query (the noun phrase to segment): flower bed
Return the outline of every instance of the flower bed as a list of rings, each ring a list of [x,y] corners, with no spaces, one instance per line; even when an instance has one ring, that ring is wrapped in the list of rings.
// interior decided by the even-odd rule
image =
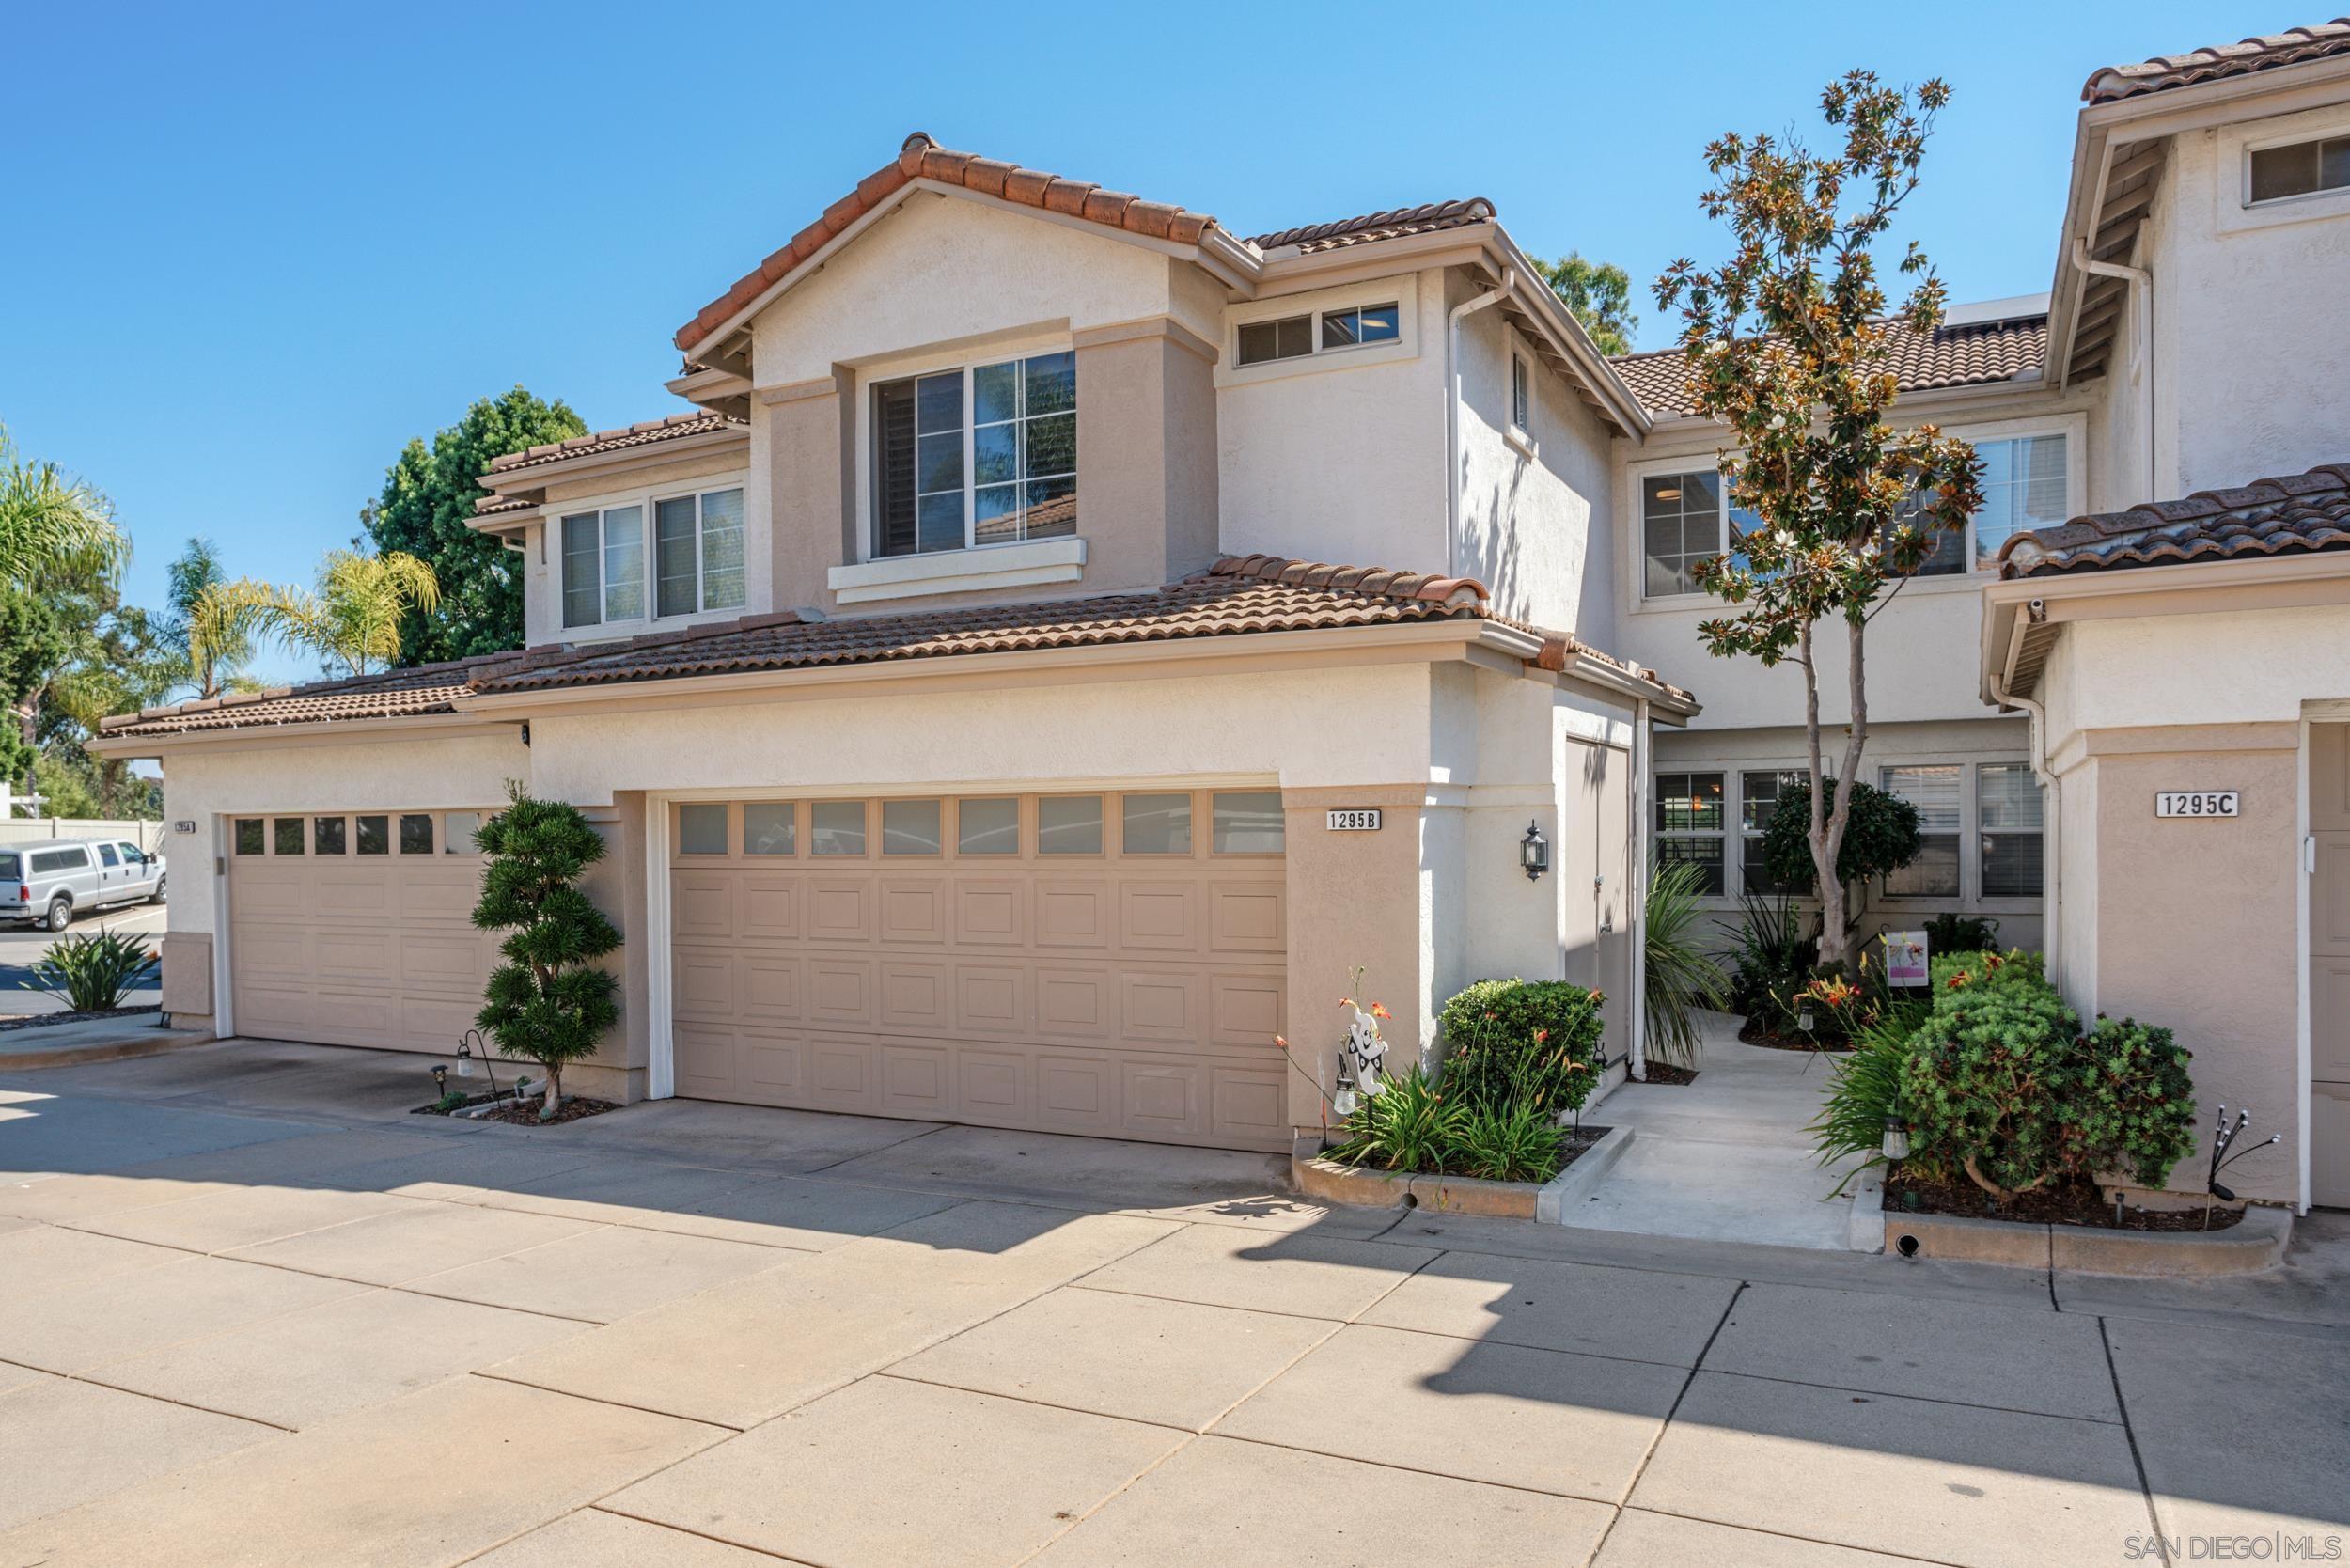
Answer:
[[[2068,1182],[2022,1194],[2003,1203],[1965,1179],[1937,1178],[1899,1168],[1886,1179],[1882,1204],[1888,1215],[1930,1214],[2102,1230],[2150,1232],[2217,1231],[2241,1224],[2245,1211],[2226,1203],[2206,1207],[2153,1209],[2107,1200],[2094,1183]]]

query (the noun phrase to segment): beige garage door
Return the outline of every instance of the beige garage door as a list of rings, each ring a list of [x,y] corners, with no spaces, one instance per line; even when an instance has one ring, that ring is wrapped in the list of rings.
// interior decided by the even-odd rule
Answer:
[[[480,1006],[483,983],[495,959],[495,940],[470,925],[483,860],[472,845],[481,812],[439,810],[386,813],[316,813],[231,819],[228,871],[233,1024],[245,1036],[440,1053],[452,1052]]]
[[[1149,792],[1066,795],[689,804],[671,808],[674,1036],[677,1092],[693,1097],[1223,1147],[1286,1150],[1282,1059],[1271,1041],[1283,1023],[1286,934],[1282,825],[1278,792]]]

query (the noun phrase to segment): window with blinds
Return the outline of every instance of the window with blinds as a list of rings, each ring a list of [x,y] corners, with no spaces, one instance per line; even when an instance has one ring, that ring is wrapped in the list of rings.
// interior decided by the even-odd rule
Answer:
[[[1957,764],[1913,764],[1883,767],[1880,788],[1918,808],[1922,847],[1917,860],[1886,877],[1883,890],[1887,896],[1957,899],[1961,893],[1961,848],[1963,829],[1963,769]]]

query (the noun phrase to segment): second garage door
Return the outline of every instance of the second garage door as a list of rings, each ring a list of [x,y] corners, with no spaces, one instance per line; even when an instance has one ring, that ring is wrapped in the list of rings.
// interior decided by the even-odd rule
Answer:
[[[678,1093],[693,1097],[1212,1146],[1286,1151],[1282,1058],[1272,1040],[1284,1022],[1286,935],[1282,818],[1277,791],[1140,791],[1050,795],[688,803],[670,807],[673,1033]]]
[[[235,1030],[244,1036],[449,1054],[472,1025],[496,952],[496,937],[471,926],[482,861],[472,841],[484,812],[437,810],[380,813],[317,812],[234,818],[229,824],[229,950]]]

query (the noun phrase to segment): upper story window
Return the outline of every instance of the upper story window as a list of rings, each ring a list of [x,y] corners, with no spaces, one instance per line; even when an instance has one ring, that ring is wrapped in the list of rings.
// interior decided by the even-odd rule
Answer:
[[[732,489],[655,499],[654,523],[657,615],[666,617],[744,607],[745,600],[744,533],[744,490]]]
[[[873,389],[874,508],[873,556],[883,557],[1069,535],[1076,530],[1076,433],[1074,354],[1064,352],[884,382]]]
[[[2350,188],[2350,136],[2336,136],[2255,149],[2249,153],[2249,203],[2261,203]]]
[[[1983,464],[1983,503],[1963,532],[1937,532],[1917,576],[1935,576],[1996,571],[1999,548],[2013,533],[2061,525],[2069,512],[2069,442],[2062,432],[1980,440],[1973,443]],[[1730,503],[1728,479],[1708,468],[1680,473],[1649,475],[1641,480],[1645,596],[1655,597],[1701,591],[1694,572],[1697,562],[1729,553],[1737,561],[1739,538],[1760,521],[1753,514]],[[1921,502],[1914,498],[1897,512],[1897,521],[1914,522],[1920,514]]]
[[[1510,414],[1512,427],[1522,434],[1531,432],[1531,400],[1529,365],[1525,355],[1512,352],[1511,364]]]
[[[565,515],[561,521],[562,624],[567,628],[641,619],[645,614],[645,571],[644,508],[638,504]]]
[[[1396,301],[1379,305],[1353,306],[1241,324],[1238,330],[1236,363],[1242,367],[1399,340],[1401,335],[1400,306]]]
[[[746,602],[743,489],[735,488],[651,499],[652,527],[650,584],[645,501],[563,515],[560,522],[561,620],[567,629],[744,607]]]

